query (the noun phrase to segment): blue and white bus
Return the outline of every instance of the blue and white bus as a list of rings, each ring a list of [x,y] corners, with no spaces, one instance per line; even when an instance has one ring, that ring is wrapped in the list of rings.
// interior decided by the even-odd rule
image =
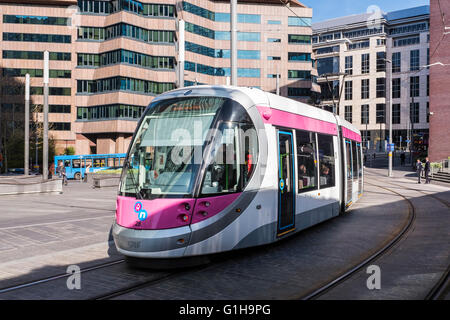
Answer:
[[[57,168],[62,161],[66,171],[66,175],[68,179],[74,179],[78,180],[84,178],[87,166],[89,166],[89,171],[90,173],[108,169],[113,168],[122,167],[123,165],[126,154],[124,153],[119,153],[115,154],[100,154],[78,155],[62,155],[54,157],[55,171],[57,175]]]

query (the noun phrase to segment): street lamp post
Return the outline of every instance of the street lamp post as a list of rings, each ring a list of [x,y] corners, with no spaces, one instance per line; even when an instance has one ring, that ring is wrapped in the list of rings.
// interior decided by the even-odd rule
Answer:
[[[230,56],[231,82],[231,86],[237,86],[237,0],[230,0],[230,21],[231,31],[230,44],[231,52]]]
[[[392,171],[393,161],[392,156],[393,156],[391,147],[392,143],[392,61],[388,59],[384,59],[384,61],[390,64],[389,71],[389,78],[388,76],[389,84],[389,152],[388,159],[389,163],[388,170],[388,177],[392,177]],[[388,86],[386,84],[386,90]],[[381,140],[381,135],[380,138]]]
[[[25,89],[25,117],[24,140],[25,138],[24,145],[24,172],[25,176],[29,176],[29,126],[30,118],[29,114],[30,110],[30,74],[28,73],[26,74]]]
[[[49,162],[48,157],[49,153],[48,146],[48,121],[49,103],[48,99],[49,93],[49,51],[44,51],[44,69],[43,73],[44,79],[43,83],[44,85],[44,102],[43,111],[44,115],[43,132],[43,166],[42,170],[43,174],[42,178],[44,182],[48,180],[48,168]]]

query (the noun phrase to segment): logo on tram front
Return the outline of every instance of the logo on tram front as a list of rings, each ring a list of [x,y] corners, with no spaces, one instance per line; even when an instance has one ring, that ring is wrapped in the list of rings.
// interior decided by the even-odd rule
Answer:
[[[143,206],[141,202],[136,202],[134,206],[134,210],[138,215],[138,219],[141,221],[143,221],[147,219],[148,215],[147,211],[143,209]]]

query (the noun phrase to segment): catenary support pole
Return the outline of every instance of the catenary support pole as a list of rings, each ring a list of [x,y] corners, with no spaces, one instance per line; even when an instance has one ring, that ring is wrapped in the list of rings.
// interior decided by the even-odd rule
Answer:
[[[180,88],[184,87],[184,77],[185,49],[185,21],[183,20],[179,20],[179,33],[178,46],[179,50],[178,55],[178,72],[179,80],[178,78]]]
[[[390,144],[388,159],[389,159],[388,176],[391,177],[393,176],[393,171],[392,173],[393,167],[393,155],[391,147],[393,139],[392,138],[393,133],[392,126],[392,112],[393,114],[392,106],[393,108],[392,99],[392,63],[390,60],[386,60],[390,63],[389,68],[390,72],[389,73],[389,103],[389,146]]]
[[[29,124],[30,118],[30,76],[27,72],[25,79],[25,112],[24,145],[24,172],[25,176],[29,176],[29,128],[30,122]]]
[[[44,78],[44,104],[43,111],[44,115],[43,132],[43,161],[42,165],[43,179],[44,181],[48,180],[48,164],[49,166],[48,155],[49,151],[48,146],[48,117],[49,107],[48,103],[49,89],[49,52],[45,50],[44,55],[44,72],[43,70]]]
[[[231,64],[230,62],[231,70],[231,85],[233,86],[237,86],[237,0],[231,0],[230,3],[230,14],[231,36]]]

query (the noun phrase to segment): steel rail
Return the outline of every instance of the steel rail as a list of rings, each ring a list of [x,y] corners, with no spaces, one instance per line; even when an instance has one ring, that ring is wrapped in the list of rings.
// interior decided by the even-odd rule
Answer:
[[[391,240],[384,246],[368,257],[352,267],[334,279],[315,289],[314,289],[299,299],[300,300],[311,300],[316,298],[324,294],[341,283],[353,276],[365,266],[374,261],[382,256],[395,246],[411,229],[415,221],[416,217],[416,213],[415,208],[411,201],[406,197],[397,192],[392,190],[388,188],[366,182],[367,184],[387,190],[403,198],[408,204],[409,211],[408,216],[408,220],[404,225],[401,231]]]
[[[32,281],[23,283],[16,285],[0,289],[0,294],[10,292],[16,290],[33,286],[44,283],[68,277],[74,274],[62,273],[57,275],[44,278],[37,280]],[[114,261],[105,263],[90,267],[82,269],[80,269],[80,274],[83,273],[96,270],[125,262],[125,259],[122,259]]]

